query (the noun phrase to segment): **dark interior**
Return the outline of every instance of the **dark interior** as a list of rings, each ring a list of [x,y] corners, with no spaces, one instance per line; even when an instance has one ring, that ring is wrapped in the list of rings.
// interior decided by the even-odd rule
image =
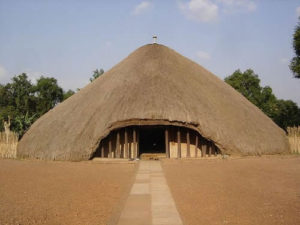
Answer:
[[[147,153],[165,153],[165,141],[164,130],[162,127],[144,126],[146,127],[141,127],[139,131],[139,152],[140,154]]]

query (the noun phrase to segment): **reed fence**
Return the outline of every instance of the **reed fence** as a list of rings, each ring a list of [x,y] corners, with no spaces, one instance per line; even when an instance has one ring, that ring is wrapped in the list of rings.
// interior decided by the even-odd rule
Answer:
[[[291,152],[294,153],[298,153],[299,155],[300,151],[300,126],[296,127],[288,127],[287,129],[288,133],[288,137],[290,145]]]
[[[10,131],[11,132],[5,133],[7,132],[0,132],[0,158],[16,158],[17,149],[18,139],[18,134],[15,133]]]

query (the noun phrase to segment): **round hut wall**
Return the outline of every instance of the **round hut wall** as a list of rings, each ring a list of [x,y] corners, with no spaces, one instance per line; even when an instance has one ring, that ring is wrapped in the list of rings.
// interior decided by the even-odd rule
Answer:
[[[176,126],[164,125],[144,125],[142,126],[129,126],[112,130],[106,138],[102,139],[98,147],[91,158],[97,157],[108,158],[126,158],[130,159],[139,158],[144,154],[164,154],[168,158],[193,158],[209,156],[214,156],[221,153],[220,151],[213,141],[208,140],[203,137],[196,131],[189,128]]]

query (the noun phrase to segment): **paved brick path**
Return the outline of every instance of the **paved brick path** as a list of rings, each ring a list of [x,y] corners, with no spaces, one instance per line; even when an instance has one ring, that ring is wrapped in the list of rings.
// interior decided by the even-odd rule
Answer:
[[[130,194],[126,202],[118,223],[118,225],[182,225],[181,219],[177,210],[165,178],[159,161],[141,161],[140,160],[135,182],[132,187]]]

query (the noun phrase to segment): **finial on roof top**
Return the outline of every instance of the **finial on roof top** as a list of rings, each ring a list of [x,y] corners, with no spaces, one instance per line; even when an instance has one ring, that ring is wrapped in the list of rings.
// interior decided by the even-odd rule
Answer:
[[[157,36],[155,35],[153,35],[153,44],[157,44]]]

